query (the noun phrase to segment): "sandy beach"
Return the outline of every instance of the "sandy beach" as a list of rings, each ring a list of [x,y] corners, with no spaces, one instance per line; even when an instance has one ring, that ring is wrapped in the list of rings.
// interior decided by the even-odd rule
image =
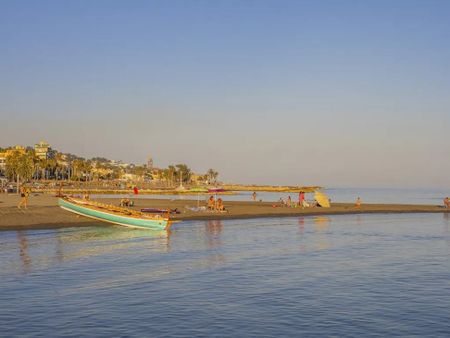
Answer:
[[[173,220],[200,220],[257,218],[262,217],[285,217],[319,215],[357,214],[380,213],[443,213],[450,211],[438,205],[373,204],[364,204],[358,209],[353,204],[339,203],[333,203],[331,208],[312,207],[306,209],[282,207],[277,202],[259,202],[227,201],[223,202],[228,212],[221,213],[208,211],[192,211],[187,208],[197,206],[197,200],[140,199],[136,197],[133,209],[138,210],[145,207],[165,209],[178,209],[181,213],[173,216]],[[0,194],[0,230],[40,229],[64,227],[99,225],[108,226],[108,224],[72,214],[58,207],[56,197],[46,194],[34,194],[30,197],[28,209],[18,209],[17,204],[20,196]],[[119,205],[119,199],[98,199],[104,203]]]

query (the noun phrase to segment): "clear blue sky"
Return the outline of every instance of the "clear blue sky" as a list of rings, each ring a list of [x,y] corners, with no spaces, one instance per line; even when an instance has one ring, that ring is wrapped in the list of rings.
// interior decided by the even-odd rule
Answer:
[[[44,138],[60,151],[75,153],[86,157],[101,156],[143,164],[150,153],[158,166],[184,162],[200,173],[214,167],[225,181],[278,184],[316,184],[330,186],[450,187],[450,1],[84,1],[2,1],[0,5],[0,145],[32,144]]]

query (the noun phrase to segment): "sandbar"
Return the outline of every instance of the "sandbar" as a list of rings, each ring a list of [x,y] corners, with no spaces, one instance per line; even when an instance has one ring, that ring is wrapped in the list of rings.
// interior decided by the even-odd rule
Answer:
[[[230,201],[223,201],[227,212],[193,211],[187,208],[199,206],[198,200],[185,200],[151,199],[134,197],[135,205],[132,209],[139,210],[146,207],[165,209],[178,209],[181,213],[171,217],[178,221],[193,220],[247,219],[249,218],[288,217],[322,215],[327,215],[389,213],[449,213],[450,210],[438,205],[384,204],[364,204],[358,209],[353,204],[345,203],[333,203],[331,208],[312,207],[314,208],[282,207],[276,202]],[[58,207],[56,196],[48,194],[31,194],[29,201],[28,209],[18,209],[17,207],[20,197],[14,194],[0,194],[0,230],[46,229],[51,228],[86,226],[109,226],[108,224],[73,214]],[[97,200],[105,203],[119,205],[119,198],[103,198]],[[201,200],[200,206],[206,204]]]

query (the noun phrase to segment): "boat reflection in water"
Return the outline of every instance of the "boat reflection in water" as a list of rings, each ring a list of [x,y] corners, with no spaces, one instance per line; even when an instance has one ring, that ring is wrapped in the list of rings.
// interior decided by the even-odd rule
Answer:
[[[144,255],[152,253],[166,253],[170,251],[170,240],[171,232],[163,230],[161,231],[133,229],[129,229],[118,226],[109,226],[105,227],[92,227],[57,229],[43,232],[29,231],[17,231],[17,242],[19,249],[20,260],[22,263],[22,270],[26,273],[36,267],[40,268],[53,265],[53,264],[95,256],[118,254],[138,250]]]

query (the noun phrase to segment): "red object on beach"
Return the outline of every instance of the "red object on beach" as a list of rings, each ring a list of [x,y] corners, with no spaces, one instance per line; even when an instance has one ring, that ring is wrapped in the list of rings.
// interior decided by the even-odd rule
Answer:
[[[302,205],[304,200],[305,200],[305,194],[304,192],[300,192],[299,195],[299,201],[300,205]]]
[[[137,187],[135,186],[133,189],[134,194],[137,195],[139,192]]]

